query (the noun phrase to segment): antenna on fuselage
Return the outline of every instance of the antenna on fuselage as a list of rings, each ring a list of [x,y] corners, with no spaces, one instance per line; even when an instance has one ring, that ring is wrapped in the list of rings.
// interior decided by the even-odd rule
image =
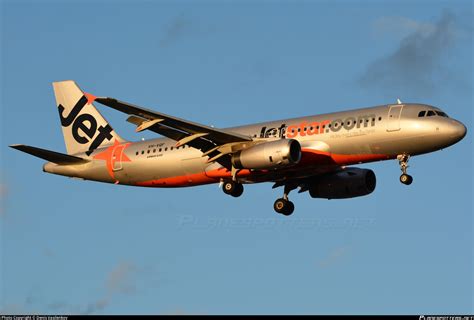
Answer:
[[[398,98],[397,99],[397,104],[402,104],[401,100]]]

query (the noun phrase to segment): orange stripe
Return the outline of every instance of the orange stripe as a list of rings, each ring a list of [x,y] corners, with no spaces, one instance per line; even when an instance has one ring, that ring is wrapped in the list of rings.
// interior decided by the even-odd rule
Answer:
[[[367,162],[390,159],[390,156],[381,154],[357,154],[353,155],[335,154],[327,152],[304,148],[302,151],[302,158],[299,164],[295,167],[288,168],[295,171],[295,169],[304,170],[304,166],[313,165],[335,165],[339,166]],[[225,168],[220,168],[211,171],[179,176],[151,180],[135,183],[139,186],[152,187],[181,187],[208,184],[217,182],[221,179],[227,179],[231,178],[231,172]],[[236,174],[239,177],[246,177],[250,176],[261,175],[269,171],[266,170],[253,171],[245,169]]]
[[[228,179],[231,178],[231,172],[225,168],[220,168],[211,171],[173,177],[151,180],[136,183],[139,186],[144,186],[151,187],[155,186],[164,187],[179,187],[196,185],[209,184],[218,182],[222,178]],[[251,174],[250,170],[245,169],[238,172],[237,177],[249,176]]]

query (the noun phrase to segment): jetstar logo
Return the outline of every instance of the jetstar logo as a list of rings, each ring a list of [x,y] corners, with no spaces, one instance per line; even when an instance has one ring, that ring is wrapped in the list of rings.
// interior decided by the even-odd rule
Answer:
[[[86,154],[89,155],[106,140],[110,141],[113,138],[111,133],[113,129],[109,125],[97,127],[97,121],[91,114],[85,113],[79,114],[85,105],[91,103],[93,99],[93,96],[87,97],[84,94],[79,101],[75,105],[68,115],[64,115],[65,108],[59,103],[58,110],[60,115],[61,125],[64,127],[68,127],[72,125],[71,132],[72,130],[72,135],[76,142],[83,144],[89,143],[95,136],[98,129],[99,133],[95,138],[90,145]]]
[[[124,153],[125,150],[131,143],[120,144],[116,139],[114,144],[107,148],[101,152],[93,156],[94,159],[102,160],[106,161],[107,170],[111,178],[116,179],[114,171],[121,169],[122,162],[131,162],[130,158]],[[118,181],[115,182],[118,183]]]
[[[261,130],[260,134],[260,138],[265,138],[276,137],[285,138],[286,124],[282,124],[279,128],[272,128],[262,127]]]
[[[375,122],[376,118],[375,114],[371,114],[367,115],[361,115],[354,117],[349,117],[342,119],[340,118],[332,120],[326,120],[315,122],[304,121],[296,125],[291,125],[287,126],[284,124],[277,128],[272,128],[262,127],[260,133],[260,138],[268,138],[273,137],[286,138],[290,139],[299,136],[309,136],[333,132],[337,132],[343,129],[347,131],[363,128],[375,126]]]

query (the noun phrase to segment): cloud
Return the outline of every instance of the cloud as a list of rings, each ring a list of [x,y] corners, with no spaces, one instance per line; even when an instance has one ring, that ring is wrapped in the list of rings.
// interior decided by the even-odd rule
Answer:
[[[86,305],[86,307],[82,310],[81,314],[93,314],[101,311],[105,309],[111,302],[114,297],[118,294],[129,294],[135,292],[135,287],[132,283],[132,274],[136,271],[136,267],[129,262],[121,262],[115,267],[111,270],[107,276],[104,286],[105,294],[98,299]]]
[[[52,303],[48,305],[48,309],[53,310],[51,311],[56,311],[68,309],[69,305],[66,303],[61,301],[57,301],[57,302]]]
[[[183,37],[187,35],[188,33],[192,31],[192,24],[190,20],[185,18],[182,14],[173,20],[166,26],[163,37],[160,42],[160,47],[164,48],[169,46],[173,44]]]
[[[115,267],[109,274],[106,283],[106,288],[110,294],[119,293],[130,293],[134,291],[135,287],[130,283],[130,279],[131,275],[136,269],[134,265],[128,262],[122,262]]]
[[[49,258],[53,258],[57,255],[49,248],[44,248],[42,251],[42,253],[45,257]]]
[[[322,268],[325,268],[332,265],[342,258],[342,257],[347,255],[349,248],[347,247],[339,247],[335,249],[329,254],[329,256],[319,262],[319,266]]]
[[[385,16],[378,19],[373,23],[374,31],[377,36],[384,36],[388,34],[395,34],[401,36],[405,36],[411,33],[416,32],[421,34],[427,36],[435,31],[436,26],[432,23],[428,22],[421,22],[408,18],[404,17],[390,16]]]
[[[123,294],[131,294],[135,292],[135,277],[138,270],[134,264],[126,261],[122,261],[113,267],[106,275],[104,280],[101,284],[101,293],[98,298],[90,302],[82,304],[75,304],[60,300],[46,304],[47,312],[58,313],[77,314],[81,314],[85,315],[98,313],[102,311],[112,303],[114,299]],[[34,306],[38,307],[38,297],[35,298],[31,292],[25,299],[25,303],[16,304],[0,305],[0,314],[31,314]],[[45,313],[44,309],[41,313]]]
[[[395,51],[369,64],[363,74],[359,77],[358,82],[362,87],[384,91],[390,90],[389,94],[404,94],[423,95],[432,94],[447,82],[452,81],[456,77],[452,74],[447,66],[447,58],[461,37],[461,33],[456,16],[448,11],[444,11],[439,20],[434,23],[418,22],[404,17],[386,17],[378,19],[374,24],[375,28],[381,32],[397,30],[404,34]]]
[[[10,315],[27,314],[26,310],[25,310],[24,306],[17,304],[9,304],[0,308],[0,314],[6,315]]]
[[[103,298],[88,304],[85,309],[85,310],[81,313],[85,315],[94,314],[101,311],[106,307],[109,305],[111,298],[112,297],[108,296],[104,298]]]
[[[136,291],[133,277],[137,270],[137,268],[131,262],[124,261],[117,264],[106,276],[101,288],[102,294],[97,299],[83,305],[72,304],[62,301],[53,302],[48,305],[48,309],[51,311],[56,312],[74,313],[86,315],[99,313],[111,304],[114,298],[115,298],[120,294],[130,294]]]

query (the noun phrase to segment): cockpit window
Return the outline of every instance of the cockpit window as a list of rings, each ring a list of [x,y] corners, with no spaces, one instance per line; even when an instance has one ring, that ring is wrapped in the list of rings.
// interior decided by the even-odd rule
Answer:
[[[423,110],[418,113],[418,117],[423,117],[428,116],[426,117],[435,116],[439,116],[449,118],[449,116],[445,113],[441,111],[433,110],[427,110],[429,111]]]

